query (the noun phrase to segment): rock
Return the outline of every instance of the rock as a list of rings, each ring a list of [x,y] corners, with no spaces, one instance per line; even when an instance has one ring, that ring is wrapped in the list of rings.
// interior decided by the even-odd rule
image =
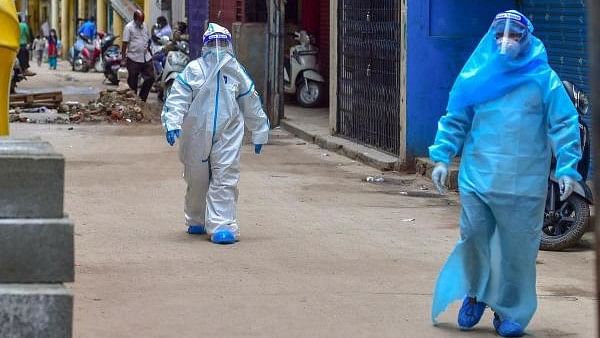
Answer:
[[[122,120],[123,118],[123,112],[121,111],[113,111],[110,116],[111,119],[114,120]]]

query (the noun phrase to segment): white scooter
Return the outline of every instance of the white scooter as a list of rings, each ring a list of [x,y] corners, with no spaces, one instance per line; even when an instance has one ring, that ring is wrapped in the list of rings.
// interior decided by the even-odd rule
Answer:
[[[297,102],[303,107],[310,108],[318,106],[323,100],[325,93],[325,79],[318,71],[318,61],[317,63],[318,48],[311,44],[310,37],[306,31],[294,32],[295,39],[300,43],[290,48],[289,58],[285,58],[284,73],[284,92],[290,94],[295,94]]]
[[[164,101],[167,97],[171,87],[176,78],[184,69],[190,61],[190,54],[189,43],[183,39],[179,41],[171,41],[167,47],[168,52],[162,72],[161,79],[160,79],[162,91],[159,91],[159,100]]]

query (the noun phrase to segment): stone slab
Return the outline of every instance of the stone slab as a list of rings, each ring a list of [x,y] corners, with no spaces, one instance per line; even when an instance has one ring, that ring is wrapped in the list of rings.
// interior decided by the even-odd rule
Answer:
[[[39,283],[70,282],[74,281],[74,240],[73,225],[67,218],[62,219],[0,219],[0,283]]]
[[[0,332],[2,338],[21,338],[25,337],[46,338],[66,338],[72,336],[73,297],[70,291],[60,284],[0,284]]]
[[[37,139],[29,140],[20,140],[6,139],[0,141],[0,218],[63,218],[64,170],[64,157],[56,152],[50,144]]]
[[[398,170],[403,170],[407,167],[399,162],[398,158],[369,147],[364,146],[343,138],[324,134],[322,130],[288,120],[282,120],[280,123],[283,128],[298,137],[308,142],[314,143],[324,149],[335,152],[383,171]]]

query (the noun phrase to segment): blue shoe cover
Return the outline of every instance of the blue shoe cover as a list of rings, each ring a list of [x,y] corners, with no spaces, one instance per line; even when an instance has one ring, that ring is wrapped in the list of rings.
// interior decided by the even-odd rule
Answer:
[[[495,313],[494,316],[493,324],[498,334],[503,337],[521,337],[524,335],[524,331],[521,325],[513,320],[507,319],[501,320],[498,314]]]
[[[204,226],[202,225],[189,225],[188,228],[187,233],[190,234],[195,235],[199,235],[206,234],[206,231]]]
[[[220,230],[214,233],[213,233],[211,237],[211,241],[216,244],[232,244],[236,242],[236,240],[235,236],[233,232],[228,230]]]
[[[466,297],[459,311],[458,320],[458,324],[461,329],[469,329],[475,326],[480,320],[483,314],[486,307],[486,304],[482,302],[477,302],[475,298],[470,297]]]

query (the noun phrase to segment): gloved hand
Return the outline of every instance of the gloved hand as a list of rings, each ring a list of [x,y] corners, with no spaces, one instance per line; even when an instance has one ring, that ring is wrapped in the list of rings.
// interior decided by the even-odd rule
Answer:
[[[169,145],[173,146],[175,144],[176,138],[179,138],[181,134],[181,129],[177,129],[175,130],[167,131],[166,134],[166,139],[169,144]]]
[[[441,195],[446,195],[447,191],[445,184],[448,174],[448,165],[439,161],[435,166],[432,172],[432,180],[436,188]]]
[[[262,149],[262,146],[264,145],[260,144],[256,144],[255,147],[255,154],[260,154]]]
[[[561,176],[558,181],[561,195],[560,196],[560,201],[563,201],[567,199],[573,192],[575,187],[576,181],[570,177],[566,176]]]

